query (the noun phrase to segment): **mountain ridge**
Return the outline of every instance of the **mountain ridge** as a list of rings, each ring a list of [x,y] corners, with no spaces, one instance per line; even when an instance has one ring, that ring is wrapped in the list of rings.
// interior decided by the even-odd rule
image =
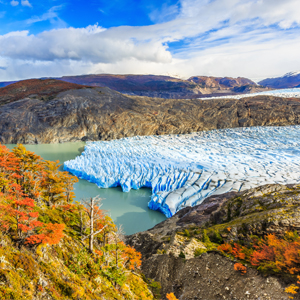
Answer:
[[[270,88],[265,88],[257,85],[256,83],[249,79],[241,77],[236,78],[228,77],[196,76],[192,76],[186,80],[174,77],[162,75],[136,75],[96,74],[92,74],[90,75],[68,76],[53,78],[41,78],[44,79],[61,80],[61,81],[83,85],[98,87],[108,87],[118,92],[131,95],[154,97],[174,99],[206,97],[220,95],[234,95],[240,93],[253,93],[267,90]],[[0,86],[8,86],[17,82],[0,82]],[[19,83],[23,81],[18,81]]]

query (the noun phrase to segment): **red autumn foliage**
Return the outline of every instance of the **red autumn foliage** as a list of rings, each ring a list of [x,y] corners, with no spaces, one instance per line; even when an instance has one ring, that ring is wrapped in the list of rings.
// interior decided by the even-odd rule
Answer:
[[[63,231],[65,227],[65,224],[57,224],[47,223],[49,224],[45,224],[39,231],[39,234],[33,235],[27,238],[26,239],[25,244],[29,244],[33,245],[38,244],[47,244],[51,245],[58,244],[63,236]]]
[[[274,234],[269,234],[263,238],[253,238],[251,247],[242,246],[235,243],[233,246],[227,243],[219,246],[218,249],[223,252],[228,253],[239,259],[249,262],[260,270],[263,271],[267,271],[275,273],[281,272],[291,274],[296,274],[300,272],[300,238],[296,232],[287,232],[284,237],[278,237]]]
[[[234,266],[234,270],[239,271],[240,271],[241,275],[242,275],[246,274],[247,270],[247,268],[240,263],[236,263]]]
[[[63,235],[64,224],[44,224],[38,220],[39,214],[36,209],[36,201],[41,206],[45,204],[49,206],[56,204],[65,203],[66,205],[73,200],[74,195],[72,191],[73,183],[77,181],[75,177],[63,172],[58,171],[59,166],[57,162],[44,161],[41,157],[27,150],[23,145],[19,145],[11,151],[6,146],[0,145],[0,229],[6,232],[11,232],[12,236],[20,242],[30,245],[39,244],[57,244]],[[72,206],[70,203],[68,209]]]
[[[242,252],[243,248],[242,246],[236,243],[235,243],[233,248],[232,249],[232,253],[235,257],[243,260],[244,258],[245,260],[245,253]]]

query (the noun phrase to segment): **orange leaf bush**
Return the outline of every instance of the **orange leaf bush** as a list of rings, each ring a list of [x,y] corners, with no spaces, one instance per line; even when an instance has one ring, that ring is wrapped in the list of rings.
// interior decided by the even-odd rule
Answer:
[[[170,293],[166,295],[166,298],[169,300],[178,300],[174,294],[172,293]]]
[[[234,266],[234,270],[239,271],[240,271],[241,275],[242,275],[246,274],[247,270],[247,268],[240,263],[236,263]]]

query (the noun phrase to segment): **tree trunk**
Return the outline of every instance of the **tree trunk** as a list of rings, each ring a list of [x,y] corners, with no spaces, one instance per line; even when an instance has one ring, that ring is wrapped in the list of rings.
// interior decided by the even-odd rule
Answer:
[[[93,249],[94,235],[94,200],[95,199],[91,198],[91,202],[90,217],[90,231],[89,246],[89,250],[92,254],[93,253]]]

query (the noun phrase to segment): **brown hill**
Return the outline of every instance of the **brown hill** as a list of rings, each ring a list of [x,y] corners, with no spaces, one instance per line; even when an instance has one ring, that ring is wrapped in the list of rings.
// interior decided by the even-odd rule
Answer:
[[[51,79],[31,79],[17,82],[9,85],[0,89],[0,105],[1,105],[23,99],[29,96],[33,97],[37,97],[41,99],[41,100],[45,99],[49,100],[55,98],[56,95],[61,92],[73,89],[81,89],[85,88],[85,86],[64,82],[59,80]]]

